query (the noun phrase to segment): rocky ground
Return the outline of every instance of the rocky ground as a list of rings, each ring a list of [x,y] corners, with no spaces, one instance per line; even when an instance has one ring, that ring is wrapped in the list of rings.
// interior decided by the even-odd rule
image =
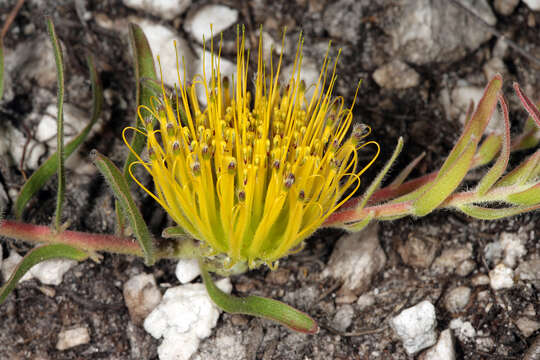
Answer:
[[[441,212],[419,219],[408,218],[380,224],[354,236],[326,230],[316,233],[302,252],[283,261],[274,273],[265,268],[228,279],[221,285],[237,294],[256,294],[277,298],[312,314],[322,328],[317,335],[300,335],[268,321],[223,313],[212,330],[218,314],[200,293],[200,284],[182,285],[179,297],[163,294],[190,280],[191,264],[163,261],[148,269],[140,259],[106,254],[101,263],[55,263],[31,272],[34,278],[21,283],[0,309],[0,359],[158,359],[159,331],[141,326],[145,316],[158,304],[165,317],[169,309],[188,309],[195,303],[200,316],[183,323],[187,328],[162,341],[160,359],[175,358],[163,349],[180,352],[195,359],[403,359],[520,359],[539,342],[540,217],[535,213],[495,222],[475,221],[456,213]],[[267,43],[280,47],[282,27],[288,27],[284,48],[286,65],[291,64],[300,30],[304,37],[304,68],[307,81],[317,73],[331,39],[331,56],[342,50],[338,68],[337,93],[351,103],[358,80],[362,79],[354,118],[373,126],[373,138],[381,143],[385,160],[399,136],[404,136],[406,149],[395,167],[399,169],[425,150],[426,156],[413,176],[423,175],[440,165],[460,133],[462,118],[470,98],[477,100],[489,78],[497,72],[503,75],[515,134],[527,118],[511,90],[512,81],[518,81],[528,95],[540,96],[540,3],[533,0],[463,1],[476,17],[453,1],[404,0],[396,1],[339,0],[253,1],[76,1],[26,0],[4,40],[6,60],[6,91],[0,105],[0,201],[10,219],[13,200],[24,181],[55,147],[56,83],[54,61],[46,33],[45,15],[51,16],[64,49],[66,66],[66,135],[76,134],[88,121],[91,104],[90,87],[85,62],[87,52],[94,53],[105,91],[105,112],[87,142],[69,163],[66,216],[75,230],[113,233],[113,197],[86,157],[92,147],[120,162],[126,154],[120,133],[135,117],[135,86],[127,36],[127,23],[139,23],[146,32],[154,51],[160,54],[166,83],[175,75],[172,42],[175,38],[192,74],[200,67],[201,39],[210,18],[216,32],[224,31],[224,58],[234,62],[236,23],[245,24],[250,43],[255,45],[260,23]],[[56,187],[53,181],[32,201],[25,215],[26,222],[50,224]],[[0,258],[4,275],[30,245],[2,238]],[[152,230],[158,235],[169,220],[148,197],[138,197]],[[0,1],[0,23],[4,23],[16,0]]]

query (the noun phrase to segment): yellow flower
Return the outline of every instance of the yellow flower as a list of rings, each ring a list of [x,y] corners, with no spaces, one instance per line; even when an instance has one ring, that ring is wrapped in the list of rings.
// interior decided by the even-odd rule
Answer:
[[[265,263],[271,267],[276,266],[277,260],[301,248],[302,242],[309,236],[359,188],[361,175],[375,160],[379,152],[378,143],[361,141],[370,131],[369,127],[359,124],[353,126],[352,134],[348,136],[353,117],[351,108],[345,107],[343,98],[331,96],[335,84],[337,59],[328,79],[330,61],[327,52],[317,83],[313,85],[311,96],[307,97],[305,84],[301,81],[302,41],[298,44],[292,76],[284,87],[278,80],[282,64],[283,53],[276,64],[271,61],[267,68],[262,55],[262,40],[259,39],[257,71],[254,77],[248,75],[249,53],[245,48],[244,32],[237,37],[236,71],[231,81],[220,73],[221,42],[217,55],[211,42],[211,69],[206,69],[188,85],[178,78],[179,85],[174,97],[169,98],[163,85],[161,98],[153,101],[153,107],[139,107],[139,115],[146,126],[148,161],[138,160],[153,177],[155,193],[147,189],[134,177],[135,181],[154,198],[187,233],[207,246],[212,254],[226,254],[230,267],[240,261],[252,267]],[[358,171],[357,149],[375,143],[378,152],[369,163]],[[203,88],[207,105],[203,107],[199,104],[196,87]],[[152,126],[153,120],[142,116],[141,110],[149,112],[157,121],[157,127]]]

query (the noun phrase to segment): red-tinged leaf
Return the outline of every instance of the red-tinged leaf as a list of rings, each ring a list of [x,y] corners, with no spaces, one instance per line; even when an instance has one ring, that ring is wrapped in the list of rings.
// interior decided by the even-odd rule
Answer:
[[[528,189],[521,192],[512,194],[505,199],[512,204],[529,206],[536,205],[540,205],[540,183],[538,183]]]
[[[536,105],[527,97],[527,95],[522,92],[521,89],[517,83],[513,84],[515,90],[523,105],[529,114],[534,120],[539,127],[540,127],[540,111]]]
[[[478,219],[485,220],[495,220],[513,216],[523,213],[534,211],[540,208],[540,205],[530,206],[519,206],[507,208],[488,208],[475,205],[462,205],[457,208],[467,215]]]
[[[499,134],[489,134],[484,140],[481,144],[473,161],[473,167],[479,167],[487,164],[491,162],[496,156],[499,152],[501,148],[502,144],[502,136]]]
[[[499,94],[499,100],[500,102],[504,120],[504,129],[502,147],[500,154],[496,162],[484,176],[479,183],[476,190],[480,196],[481,196],[488,192],[491,188],[502,175],[507,167],[510,155],[510,124],[508,108],[503,96]]]
[[[392,189],[394,189],[401,185],[406,179],[414,169],[420,161],[424,158],[426,153],[424,152],[418,156],[401,171],[392,182],[388,187]]]
[[[474,141],[472,139],[460,155],[456,159],[450,168],[448,168],[444,174],[439,173],[439,176],[431,183],[427,185],[425,190],[414,203],[414,214],[417,216],[425,216],[436,208],[445,201],[447,197],[451,195],[459,185],[469,170],[478,144]]]
[[[502,187],[514,185],[523,185],[533,177],[535,173],[535,169],[537,169],[540,164],[540,149],[530,156],[517,167],[507,174],[495,184],[496,187]]]
[[[458,159],[465,148],[472,141],[478,144],[485,129],[494,112],[497,102],[497,98],[502,86],[502,78],[500,75],[496,75],[487,86],[481,99],[474,113],[467,122],[463,132],[442,166],[439,172],[438,176],[442,176],[446,172],[448,168],[452,167]]]

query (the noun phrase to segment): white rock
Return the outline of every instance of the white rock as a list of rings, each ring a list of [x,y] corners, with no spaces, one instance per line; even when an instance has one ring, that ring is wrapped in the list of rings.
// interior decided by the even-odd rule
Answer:
[[[315,90],[315,85],[317,84],[320,73],[320,69],[312,59],[308,58],[303,58],[301,66],[300,79],[304,81],[306,85],[306,91],[305,96],[308,102],[314,94]],[[282,71],[280,75],[280,79],[283,84],[288,84],[290,79],[294,75],[296,78],[296,74],[293,74],[294,69],[294,64],[288,64]]]
[[[458,246],[444,249],[439,257],[436,258],[432,265],[433,270],[438,273],[450,272],[454,271],[459,264],[464,261],[472,258],[472,246],[469,244],[465,246]]]
[[[132,321],[136,324],[140,324],[155,308],[160,303],[162,296],[156,284],[155,277],[151,274],[139,274],[132,277],[124,284],[123,291],[124,299]]]
[[[160,360],[187,360],[197,350],[200,340],[210,336],[212,328],[216,325],[220,312],[210,299],[203,284],[189,284],[171,288],[167,290],[161,302],[144,321],[144,329],[157,339],[164,337],[158,349]],[[223,291],[230,293],[232,286],[228,278],[220,280],[215,284]]]
[[[448,292],[445,298],[445,306],[448,311],[452,313],[457,313],[463,310],[468,303],[470,298],[471,293],[471,289],[465,286],[461,286],[455,288]]]
[[[163,18],[167,20],[171,20],[177,16],[181,15],[191,4],[191,0],[122,0],[125,6],[144,11]]]
[[[455,272],[458,275],[464,277],[468,276],[476,267],[476,263],[472,260],[471,259],[467,259],[462,262],[456,267]]]
[[[420,360],[454,360],[455,356],[454,343],[451,331],[448,329],[442,331],[436,344],[436,345],[429,349],[420,356]]]
[[[486,81],[490,81],[496,74],[500,74],[504,76],[506,75],[507,71],[506,65],[504,63],[502,59],[497,57],[494,57],[484,64],[483,69],[484,74],[486,79]]]
[[[420,75],[412,68],[405,63],[399,60],[395,60],[378,68],[377,68],[373,74],[373,78],[380,87],[391,89],[404,89],[414,87],[418,85],[420,81]]]
[[[462,341],[467,341],[467,340],[476,336],[476,332],[471,323],[469,322],[464,322],[459,318],[455,319],[454,319],[450,322],[449,327],[453,330],[455,335]]]
[[[57,118],[58,109],[56,104],[50,104],[45,110],[36,130],[35,139],[41,142],[46,142],[49,147],[53,150],[56,150]],[[89,121],[87,115],[78,108],[70,104],[66,103],[64,106],[64,141],[67,143],[77,136],[82,131]]]
[[[19,255],[19,254],[12,250],[8,258],[4,259],[1,266],[1,270],[4,282],[5,282],[9,279],[16,268],[19,264],[23,257]],[[29,271],[18,281],[20,282],[27,281],[33,279],[33,274]]]
[[[87,328],[85,326],[61,331],[58,335],[58,340],[56,346],[57,350],[61,351],[80,345],[88,343],[90,340],[90,336]]]
[[[495,0],[494,3],[494,7],[496,11],[502,15],[503,15],[507,16],[512,14],[519,3],[519,0]]]
[[[196,69],[197,74],[203,75],[203,70],[206,70],[207,82],[210,83],[211,79],[212,60],[210,51],[203,52],[203,48],[197,48],[196,51],[198,58]],[[219,64],[222,80],[226,75],[230,81],[233,79],[233,75],[236,70],[236,64],[222,57],[219,60]],[[207,105],[206,95],[204,86],[201,84],[197,84],[196,88],[199,101],[201,106]],[[217,71],[218,64],[216,55],[214,58],[214,67]],[[236,76],[234,76],[234,77],[236,81]]]
[[[495,290],[510,288],[514,285],[513,274],[513,270],[505,265],[503,264],[498,264],[494,269],[489,272],[490,282],[490,286]]]
[[[375,304],[375,298],[372,294],[366,293],[364,293],[358,298],[357,302],[358,310],[363,311],[367,308]]]
[[[3,135],[0,138],[0,156],[7,156],[12,159],[13,163],[19,165],[23,156],[23,151],[26,145],[26,151],[24,161],[24,167],[30,169],[36,169],[39,164],[39,160],[47,153],[44,145],[31,138],[28,142],[26,136],[20,131],[8,123],[0,125],[0,133]]]
[[[527,254],[527,251],[521,238],[515,234],[503,232],[500,236],[499,242],[500,241],[504,256],[503,260],[504,264],[511,268],[515,268],[518,260]]]
[[[540,259],[534,259],[524,262],[522,262],[516,270],[517,277],[522,281],[530,281],[536,288],[540,287]]]
[[[166,26],[148,21],[141,21],[139,24],[147,37],[153,54],[155,58],[156,70],[159,77],[160,73],[157,59],[158,55],[161,66],[164,84],[172,87],[179,82],[178,78],[177,69],[176,54],[174,44],[176,40],[178,55],[180,81],[184,82],[182,57],[186,68],[186,76],[187,80],[191,80],[193,76],[193,65],[196,59],[188,44],[184,39],[180,38],[176,32]]]
[[[211,34],[215,35],[218,34],[238,21],[238,10],[222,5],[206,5],[201,8],[185,22],[184,29],[193,36],[194,39],[202,43],[204,37],[205,40],[210,40]]]
[[[52,259],[41,262],[34,266],[30,269],[30,273],[36,278],[43,284],[57,286],[61,284],[62,280],[64,274],[77,264],[77,261],[68,259]]]
[[[488,276],[484,274],[480,274],[473,277],[471,282],[473,286],[480,286],[489,284],[490,280]]]
[[[526,317],[521,317],[515,322],[520,331],[521,331],[526,338],[532,335],[536,330],[540,329],[540,322],[538,321],[533,320]]]
[[[191,282],[200,275],[200,271],[197,259],[180,259],[177,264],[175,274],[181,284],[185,284]]]
[[[378,228],[377,224],[372,224],[362,231],[358,233],[353,233],[345,235],[339,239],[333,251],[327,266],[321,274],[323,278],[330,277],[344,281],[343,287],[355,293],[361,293],[368,289],[374,276],[383,269],[386,260],[386,256],[379,243],[378,234]]]
[[[48,88],[53,88],[57,81],[56,72],[56,66],[52,46],[48,36],[42,35],[30,40],[21,42],[14,51],[5,54],[5,71],[10,74],[14,82],[16,78],[17,83],[26,82],[37,84],[39,87]]]
[[[414,354],[421,350],[431,346],[436,342],[437,338],[435,330],[436,324],[435,307],[428,301],[423,301],[418,304],[410,308],[404,310],[397,316],[391,319],[390,324],[398,336],[402,341],[406,352],[410,355]]]
[[[540,11],[540,0],[523,0],[523,1],[531,10],[536,11]]]
[[[455,118],[458,117],[461,124],[465,125],[467,111],[471,100],[474,101],[475,109],[484,93],[484,89],[485,88],[467,85],[461,85],[463,86],[458,86],[451,92],[452,104],[452,111],[451,116]],[[486,133],[502,133],[504,121],[502,114],[496,108],[486,128]]]
[[[353,319],[354,313],[354,308],[350,305],[342,305],[338,310],[335,315],[332,323],[335,328],[336,329],[343,332],[347,330],[347,329],[351,324]]]

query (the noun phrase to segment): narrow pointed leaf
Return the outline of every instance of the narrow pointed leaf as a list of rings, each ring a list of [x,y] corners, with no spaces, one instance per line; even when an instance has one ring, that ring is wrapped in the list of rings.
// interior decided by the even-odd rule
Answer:
[[[63,108],[64,92],[64,73],[63,56],[59,42],[55,32],[54,26],[50,17],[47,21],[48,30],[53,49],[56,64],[58,88],[57,95],[57,107],[58,111],[57,116],[57,173],[58,180],[57,187],[57,198],[54,224],[57,231],[61,231],[62,221],[62,212],[65,193],[65,174],[64,163],[65,159],[64,146]]]
[[[527,206],[540,204],[540,182],[528,189],[518,193],[511,194],[505,199],[509,202],[518,205],[525,205]]]
[[[448,168],[452,167],[471,140],[477,143],[479,142],[486,127],[494,112],[497,102],[497,97],[502,86],[502,79],[500,75],[496,75],[490,82],[486,88],[482,97],[474,113],[467,122],[463,132],[452,150],[445,161],[439,172],[439,176],[442,176]]]
[[[418,156],[399,173],[389,186],[389,188],[395,188],[402,184],[414,169],[420,161],[424,158],[426,153],[424,152]]]
[[[514,88],[523,105],[529,114],[534,120],[539,127],[540,127],[540,111],[536,105],[528,98],[526,94],[521,91],[521,89],[517,83],[514,83]]]
[[[136,237],[143,251],[146,265],[152,265],[155,261],[155,251],[152,237],[140,212],[131,196],[128,183],[118,168],[106,157],[92,149],[91,156],[92,160],[103,176],[110,187],[129,222]]]
[[[475,205],[462,205],[457,208],[467,215],[478,219],[485,220],[495,220],[513,216],[524,213],[536,210],[540,208],[540,205],[530,206],[519,206],[507,208],[487,208]]]
[[[209,296],[218,307],[227,312],[233,314],[243,314],[265,318],[275,321],[295,331],[311,334],[318,333],[318,325],[310,316],[286,304],[276,300],[257,296],[237,297],[226,293],[220,290],[213,282],[205,266],[199,261],[202,276]]]
[[[515,138],[512,145],[512,151],[516,151],[528,149],[536,147],[540,141],[540,130],[533,118],[529,117],[526,122],[523,129],[522,134]],[[536,107],[540,107],[540,102],[538,102]]]
[[[494,160],[501,148],[502,144],[502,136],[498,134],[489,134],[481,144],[474,159],[474,167],[479,167],[485,165],[489,163]]]
[[[46,260],[58,258],[64,258],[79,261],[85,260],[88,256],[85,252],[71,246],[63,244],[51,244],[37,247],[32,250],[25,256],[23,258],[7,282],[0,289],[0,305],[16,286],[17,282],[35,265]]]
[[[496,183],[496,187],[501,187],[513,185],[523,185],[528,181],[535,176],[535,169],[537,169],[540,164],[540,150],[538,150],[530,156],[525,160],[517,167],[507,174],[500,180]]]
[[[151,99],[154,94],[153,86],[145,85],[146,82],[155,82],[157,78],[152,52],[150,46],[146,37],[140,26],[133,24],[129,24],[129,36],[133,54],[136,89],[136,104],[151,107]],[[141,133],[134,132],[131,144],[132,150],[139,155],[144,146],[146,139]],[[123,173],[128,185],[132,180],[129,174],[129,167],[132,162],[137,160],[135,155],[129,152],[124,165]],[[136,112],[134,123],[136,127],[140,129],[144,129],[144,125]]]
[[[15,203],[15,214],[18,219],[21,219],[25,207],[28,202],[46,183],[54,175],[57,170],[58,160],[58,154],[55,152],[32,174],[22,188]],[[92,89],[92,113],[90,121],[77,137],[71,140],[65,147],[65,153],[66,159],[73,154],[78,147],[85,141],[92,128],[101,115],[103,101],[102,88],[100,80],[94,64],[93,58],[88,55],[87,60],[90,74]]]
[[[179,226],[174,226],[176,227],[171,227],[165,228],[162,232],[162,237],[165,238],[177,238],[175,239],[181,238],[179,239],[187,238],[191,238],[189,234],[181,227]]]
[[[458,157],[452,167],[448,168],[444,174],[436,179],[429,185],[425,191],[414,203],[414,211],[416,216],[425,216],[441,204],[459,185],[469,170],[476,150],[476,143],[471,141],[464,150],[462,154]]]
[[[500,94],[499,99],[503,113],[504,123],[504,129],[502,145],[499,157],[487,173],[483,177],[480,181],[476,189],[479,195],[481,196],[487,193],[496,182],[502,175],[507,167],[510,155],[510,144],[511,140],[510,133],[510,124],[508,108],[503,96]]]

